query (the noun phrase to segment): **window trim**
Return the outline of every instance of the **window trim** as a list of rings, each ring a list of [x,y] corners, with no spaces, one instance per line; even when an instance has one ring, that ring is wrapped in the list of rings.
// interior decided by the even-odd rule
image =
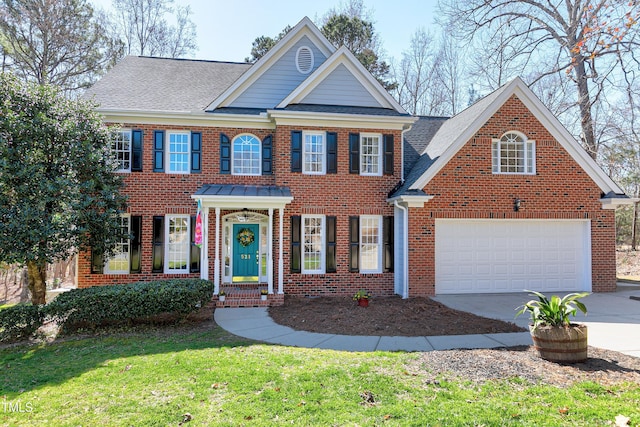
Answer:
[[[360,151],[359,156],[359,174],[362,176],[383,176],[383,163],[382,165],[383,157],[382,134],[378,133],[359,133],[359,147]],[[363,146],[363,142],[365,138],[370,138],[372,137],[378,138],[377,139],[378,152],[376,157],[374,157],[364,153]],[[364,172],[365,163],[364,160],[365,156],[375,158],[377,162],[377,173]]]
[[[262,140],[255,135],[250,133],[242,133],[235,136],[231,141],[231,175],[240,176],[262,176]],[[258,169],[257,173],[235,173],[235,155],[236,154],[235,147],[235,141],[244,136],[249,136],[255,139],[258,143]]]
[[[325,274],[326,270],[326,215],[301,215],[300,233],[301,257],[301,274]],[[322,234],[321,237],[319,257],[320,263],[320,269],[309,270],[305,267],[306,263],[305,238],[306,226],[306,219],[312,219],[310,218],[321,219],[320,229]]]
[[[119,129],[114,133],[119,134],[128,134],[129,138],[129,146],[128,151],[120,150],[114,150],[113,145],[121,140],[116,141],[112,141],[112,152],[115,154],[128,152],[128,158],[129,168],[122,168],[118,167],[115,171],[117,173],[131,173],[132,171],[133,153],[132,149],[133,139],[133,133],[132,129],[128,129]],[[116,156],[116,160],[121,166],[121,161]]]
[[[120,252],[105,260],[103,267],[103,274],[110,274],[115,275],[130,274],[131,252],[131,248],[132,240],[126,237],[127,242],[126,263],[126,269],[118,270],[111,270],[109,267],[109,263],[113,258],[125,252]],[[120,214],[121,226],[122,229],[122,220],[127,217],[127,234],[130,235],[131,233],[131,214]],[[125,238],[123,238],[117,245],[121,247]]]
[[[302,136],[302,173],[309,175],[325,175],[327,168],[326,164],[327,162],[327,137],[326,132],[322,131],[303,131]],[[317,171],[308,171],[307,169],[306,154],[307,156],[306,143],[306,136],[322,136],[322,151],[321,158],[320,162],[321,170]]]
[[[164,246],[163,250],[164,254],[164,274],[188,274],[190,271],[191,249],[191,216],[188,214],[166,214],[164,221]],[[184,245],[184,252],[186,263],[184,268],[180,269],[176,269],[170,268],[171,258],[169,257],[171,244],[169,237],[171,224],[171,219],[178,219],[176,218],[186,219],[186,242]]]
[[[498,138],[492,139],[491,153],[492,163],[492,173],[496,175],[536,175],[536,147],[535,140],[529,139],[527,137],[524,133],[517,131],[507,131]],[[514,171],[514,172],[502,170],[502,158],[501,154],[502,144],[508,142],[503,140],[508,134],[513,134],[519,136],[522,140],[522,150],[523,154],[522,158],[523,164],[523,172]]]
[[[165,152],[165,165],[166,163],[165,172],[168,174],[191,174],[191,132],[182,130],[169,130],[165,132]],[[186,145],[187,147],[186,155],[187,159],[187,167],[185,171],[171,171],[171,153],[172,155],[171,146],[171,142],[170,140],[172,135],[183,135],[187,137]],[[181,151],[180,154],[184,154]]]
[[[359,272],[363,274],[375,274],[383,272],[383,251],[384,247],[383,224],[383,216],[379,215],[360,215],[359,220]],[[377,255],[376,259],[377,267],[374,269],[367,269],[363,268],[364,262],[363,263],[364,249],[364,245],[371,245],[371,243],[364,242],[363,235],[363,227],[367,220],[374,220],[377,224]]]

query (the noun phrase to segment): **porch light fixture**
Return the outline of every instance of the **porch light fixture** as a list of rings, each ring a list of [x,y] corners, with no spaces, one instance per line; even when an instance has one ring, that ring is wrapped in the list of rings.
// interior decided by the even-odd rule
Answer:
[[[516,213],[517,212],[520,210],[521,205],[521,201],[519,198],[515,198],[513,201],[513,209]]]
[[[236,219],[240,222],[246,222],[248,218],[247,214],[247,210],[245,207],[242,212],[237,215],[236,214]]]

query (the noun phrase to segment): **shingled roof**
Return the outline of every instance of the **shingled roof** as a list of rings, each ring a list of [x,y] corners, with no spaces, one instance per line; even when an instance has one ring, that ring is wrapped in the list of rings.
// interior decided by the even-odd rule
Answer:
[[[253,65],[242,63],[176,59],[133,56],[127,56],[86,92],[83,97],[97,102],[101,110],[124,110],[184,112],[204,111],[207,106]]]

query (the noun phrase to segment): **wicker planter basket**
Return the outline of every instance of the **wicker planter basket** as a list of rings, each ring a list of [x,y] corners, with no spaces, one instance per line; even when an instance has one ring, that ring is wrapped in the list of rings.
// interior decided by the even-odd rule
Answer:
[[[534,329],[530,325],[530,330],[533,341],[534,347],[537,352],[539,357],[549,361],[565,363],[573,363],[582,362],[587,359],[587,326],[580,324],[572,324],[568,327],[560,326],[539,326]]]

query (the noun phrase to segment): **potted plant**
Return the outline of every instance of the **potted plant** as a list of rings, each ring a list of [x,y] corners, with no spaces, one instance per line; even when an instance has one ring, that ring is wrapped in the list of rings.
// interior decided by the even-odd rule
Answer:
[[[357,301],[358,305],[364,307],[368,307],[369,303],[369,299],[371,295],[365,290],[361,289],[354,294],[353,299],[353,300]]]
[[[267,300],[268,290],[266,289],[261,289],[260,292],[262,302]]]
[[[218,296],[219,296],[219,300],[220,302],[224,302],[226,298],[226,294],[224,290],[220,290]]]
[[[586,306],[579,300],[590,294],[587,292],[571,293],[561,298],[554,294],[550,299],[540,292],[529,291],[532,296],[536,296],[539,300],[532,300],[517,308],[518,312],[516,317],[527,312],[531,314],[531,320],[530,331],[535,348],[539,356],[543,359],[556,362],[574,363],[587,360],[587,325],[571,323],[570,316],[575,316],[578,310],[585,314],[587,313]]]

